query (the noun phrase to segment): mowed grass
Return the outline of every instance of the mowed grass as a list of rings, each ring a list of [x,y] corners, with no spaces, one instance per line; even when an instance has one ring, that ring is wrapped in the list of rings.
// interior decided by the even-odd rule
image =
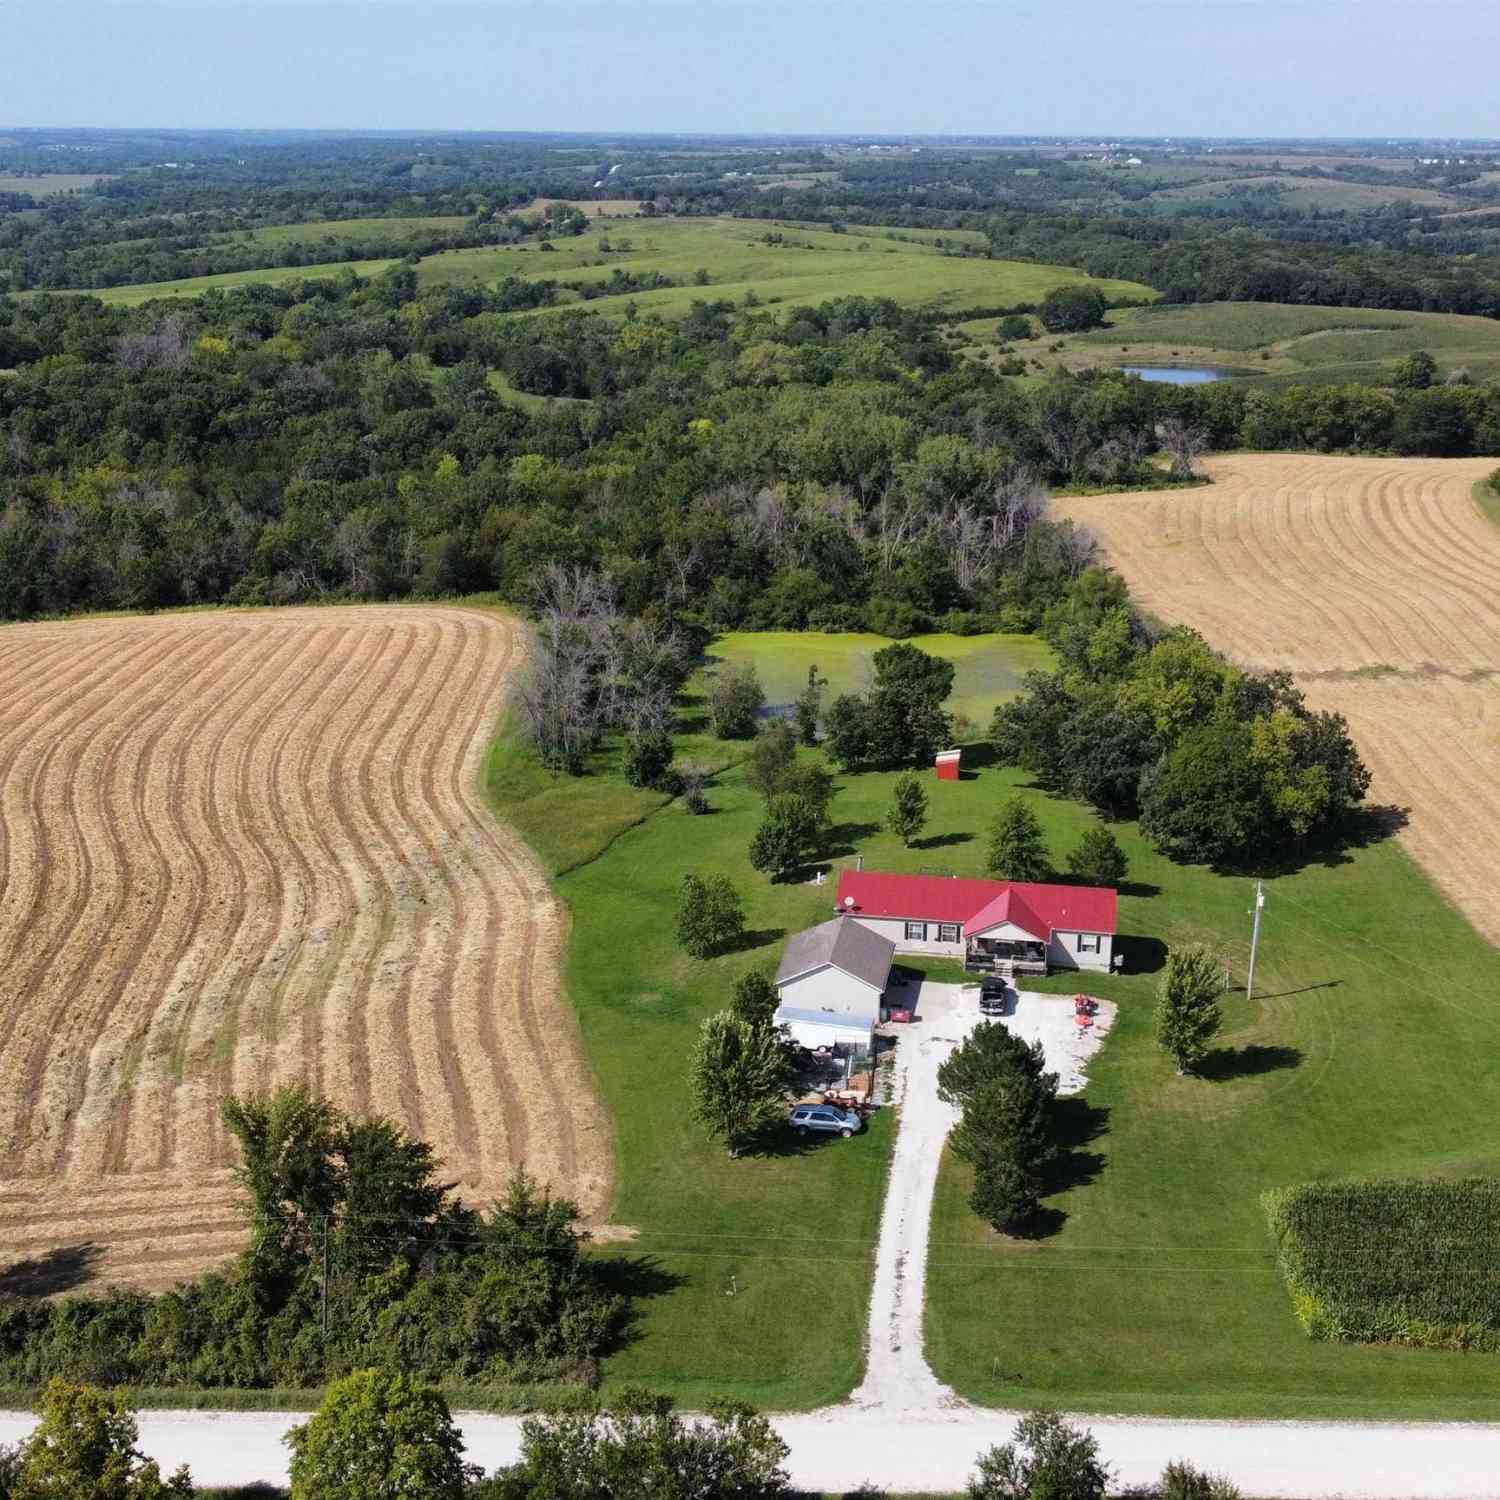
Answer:
[[[635,1257],[664,1289],[642,1301],[635,1340],[605,1364],[607,1388],[641,1382],[697,1405],[721,1393],[777,1408],[806,1408],[839,1399],[859,1381],[875,1243],[895,1118],[881,1113],[860,1137],[731,1162],[691,1118],[686,1082],[691,1052],[702,1017],[726,1004],[734,979],[753,967],[775,968],[785,936],[830,915],[830,889],[799,883],[774,885],[750,869],[746,850],[762,815],[762,800],[743,781],[744,743],[716,741],[704,732],[700,676],[693,681],[680,720],[676,755],[721,768],[709,793],[714,812],[694,818],[676,800],[624,784],[613,745],[596,755],[585,778],[554,776],[539,765],[512,718],[492,745],[484,779],[492,804],[539,852],[572,914],[567,980],[587,1054],[615,1133],[617,1186],[611,1220],[640,1234],[599,1253]],[[673,935],[676,889],[688,871],[727,874],[745,899],[749,933],[743,950],[705,962],[687,959]],[[893,776],[841,776],[828,851],[847,861],[857,846],[888,862],[932,863],[933,854],[904,850],[880,828]],[[766,659],[845,640],[845,682],[854,687],[857,653],[887,644],[882,638],[775,633],[760,640]],[[958,639],[972,659],[993,654],[996,676],[1017,666],[1024,650],[1013,637]],[[957,786],[933,781],[935,796],[958,808]],[[730,640],[747,651],[753,636]]]
[[[1251,302],[1221,302],[1117,309],[1109,314],[1110,327],[1063,337],[1063,350],[1052,352],[1047,338],[1016,344],[1015,349],[1029,360],[1038,357],[1044,365],[1077,369],[1095,365],[1163,364],[1221,366],[1234,373],[1292,381],[1379,383],[1388,380],[1398,359],[1422,349],[1432,354],[1442,372],[1465,367],[1477,381],[1500,372],[1500,321],[1464,315]],[[971,353],[991,360],[999,358],[994,320],[976,320],[958,325],[979,343]]]
[[[1266,1189],[1300,1182],[1365,1176],[1486,1175],[1500,1170],[1495,1118],[1500,1102],[1500,958],[1435,891],[1397,842],[1381,842],[1269,882],[1255,1001],[1237,988],[1224,999],[1224,1029],[1210,1078],[1178,1078],[1153,1041],[1153,975],[1088,980],[1088,989],[1120,1002],[1119,1023],[1091,1067],[1085,1107],[1071,1107],[1074,1143],[1048,1205],[1063,1215],[1059,1232],[1030,1242],[1000,1238],[969,1213],[967,1168],[946,1156],[935,1208],[929,1271],[928,1352],[938,1374],[971,1400],[991,1404],[1210,1417],[1492,1419],[1500,1393],[1500,1360],[1486,1356],[1311,1342],[1296,1325],[1259,1196]],[[1121,898],[1121,926],[1139,959],[1155,962],[1153,942],[1209,941],[1244,982],[1252,882],[1166,863],[1128,825],[1118,827],[1138,890]],[[1066,850],[1090,819],[1079,805],[1032,795],[1054,850]],[[973,796],[973,827],[1005,788],[1024,784],[1017,772],[987,772],[959,789]],[[965,844],[945,854],[963,872],[978,871],[979,846]],[[1063,976],[1048,987],[1076,988]]]
[[[805,690],[810,667],[830,682],[825,694],[825,705],[842,692],[863,692],[873,680],[873,656],[893,641],[873,634],[822,634],[812,631],[729,632],[716,638],[707,653],[716,663],[754,663],[770,706],[787,706]],[[955,663],[954,687],[948,705],[950,711],[965,714],[983,730],[996,706],[1019,690],[1026,671],[1047,669],[1053,660],[1049,649],[1039,636],[991,633],[968,637],[940,634],[913,637],[909,644]]]
[[[418,267],[419,283],[489,285],[508,277],[605,283],[616,269],[636,275],[658,272],[677,283],[674,287],[592,299],[585,305],[594,312],[621,313],[629,303],[668,317],[684,315],[696,300],[743,300],[752,293],[766,303],[785,307],[817,304],[846,294],[893,298],[909,305],[948,310],[1038,301],[1056,286],[1092,280],[1074,268],[951,256],[926,239],[885,230],[852,230],[844,234],[764,221],[721,219],[653,220],[632,222],[553,242],[554,250],[544,251],[538,245],[460,250],[427,256]],[[1155,297],[1151,289],[1129,282],[1097,281],[1107,298],[1123,300]],[[632,248],[601,253],[600,240],[606,236],[614,247],[628,240]],[[782,245],[765,244],[767,233],[782,234]],[[709,275],[707,285],[695,283],[700,269]]]

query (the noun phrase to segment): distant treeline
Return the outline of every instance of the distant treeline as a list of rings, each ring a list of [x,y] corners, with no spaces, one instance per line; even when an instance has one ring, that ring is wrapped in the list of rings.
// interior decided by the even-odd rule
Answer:
[[[870,628],[898,636],[940,621],[952,629],[1033,628],[1087,561],[1087,545],[1041,515],[1043,485],[1159,485],[1165,456],[1182,472],[1203,446],[1500,454],[1500,388],[1455,386],[1429,389],[1169,387],[1105,372],[1022,384],[954,353],[930,319],[887,301],[851,298],[790,312],[704,301],[676,323],[560,311],[538,320],[504,316],[554,299],[556,287],[511,279],[494,288],[418,287],[415,269],[404,263],[369,281],[348,270],[288,287],[248,286],[183,303],[122,310],[82,296],[0,303],[0,613],[12,617],[83,609],[441,594],[494,588],[522,600],[548,563],[581,564],[604,571],[628,614],[666,613],[700,627]],[[574,398],[548,407],[494,388],[492,371],[518,394]]]

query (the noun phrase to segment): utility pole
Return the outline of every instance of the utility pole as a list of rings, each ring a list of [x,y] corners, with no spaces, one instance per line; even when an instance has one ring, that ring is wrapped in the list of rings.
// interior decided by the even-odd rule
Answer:
[[[1247,983],[1247,999],[1253,998],[1254,986],[1255,965],[1261,929],[1262,912],[1265,904],[1265,898],[1262,881],[1257,879],[1255,902],[1253,910],[1253,924]]]
[[[323,1234],[322,1259],[323,1263],[321,1311],[322,1317],[322,1334],[326,1341],[328,1330],[328,1289],[330,1262],[329,1253],[329,1230],[328,1215],[323,1216]]]

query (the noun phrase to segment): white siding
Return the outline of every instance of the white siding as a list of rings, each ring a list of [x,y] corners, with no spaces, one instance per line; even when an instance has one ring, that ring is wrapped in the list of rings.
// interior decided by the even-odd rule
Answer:
[[[998,940],[1036,942],[1043,940],[1035,934],[1026,930],[1011,922],[1005,922],[977,933],[972,936]]]
[[[925,922],[926,937],[920,940],[906,937],[906,923],[903,919],[869,917],[854,915],[852,919],[894,942],[899,952],[963,959],[965,947],[962,937],[962,924],[956,924],[959,935],[957,941],[947,943],[938,941],[939,923]]]
[[[838,969],[826,965],[778,987],[778,996],[783,1005],[794,1009],[829,1013],[831,1020],[843,1017],[855,1017],[867,1022],[879,1024],[880,995],[869,986]]]
[[[1093,972],[1109,972],[1111,966],[1113,937],[1109,934],[1081,934],[1075,931],[1058,931],[1053,933],[1048,946],[1048,962],[1054,968],[1086,970]],[[1080,951],[1080,936],[1098,941],[1098,953]]]

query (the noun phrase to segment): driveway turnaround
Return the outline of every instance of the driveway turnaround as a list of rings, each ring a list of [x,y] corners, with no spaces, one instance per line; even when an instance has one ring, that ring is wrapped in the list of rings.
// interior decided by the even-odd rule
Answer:
[[[797,1488],[840,1493],[868,1483],[892,1491],[962,1491],[981,1451],[1010,1439],[1019,1413],[971,1407],[938,1381],[922,1354],[922,1314],[929,1218],[942,1143],[956,1116],[936,1098],[936,1069],[979,1021],[973,988],[924,983],[917,1001],[918,1020],[901,1032],[895,1087],[900,1122],[877,1253],[866,1378],[848,1402],[818,1411],[777,1417],[774,1425],[791,1449],[787,1467]],[[1226,1475],[1246,1494],[1302,1500],[1365,1497],[1369,1500],[1500,1500],[1500,1425],[1459,1424],[1218,1422],[1139,1418],[1080,1418],[1098,1440],[1116,1491],[1150,1485],[1174,1458]],[[186,1462],[200,1487],[287,1483],[286,1433],[303,1414],[147,1411],[139,1415],[140,1447],[167,1471]],[[1023,992],[1005,1024],[1026,1040],[1041,1040],[1064,1093],[1081,1089],[1087,1060],[1114,1017],[1113,1007],[1101,1006],[1097,1028],[1080,1036],[1068,999]],[[520,1455],[521,1421],[516,1417],[458,1414],[468,1460],[490,1470],[515,1461]],[[0,1413],[0,1442],[15,1442],[32,1430],[32,1413]]]

